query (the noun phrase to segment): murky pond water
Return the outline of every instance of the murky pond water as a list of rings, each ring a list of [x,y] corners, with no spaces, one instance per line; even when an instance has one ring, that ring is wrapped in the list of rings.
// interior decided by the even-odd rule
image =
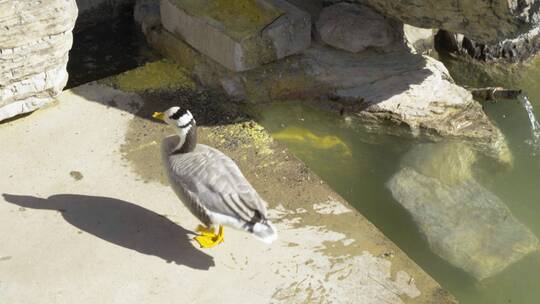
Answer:
[[[540,253],[534,250],[540,231],[540,154],[530,143],[533,137],[527,113],[519,101],[501,101],[497,103],[484,103],[485,109],[506,136],[514,157],[514,166],[510,170],[495,166],[481,155],[472,154],[453,144],[427,145],[414,140],[367,133],[341,117],[301,103],[283,103],[261,106],[254,109],[263,125],[311,168],[406,252],[409,256],[463,303],[538,303],[540,296]],[[532,66],[520,70],[512,77],[501,75],[497,80],[489,79],[464,64],[448,61],[449,68],[458,83],[473,86],[502,85],[524,89],[536,112],[540,117],[540,87],[535,86],[540,79],[540,57]]]

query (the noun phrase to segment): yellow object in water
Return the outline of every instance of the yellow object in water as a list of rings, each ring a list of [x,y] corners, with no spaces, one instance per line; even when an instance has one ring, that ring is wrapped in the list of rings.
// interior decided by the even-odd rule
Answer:
[[[212,227],[207,228],[200,225],[197,227],[197,231],[201,234],[194,238],[199,244],[203,248],[210,248],[215,246],[223,242],[224,238],[224,227],[220,224],[217,235]]]
[[[271,135],[276,139],[279,140],[295,142],[300,142],[308,145],[316,149],[327,149],[340,148],[346,156],[351,156],[352,154],[351,150],[348,145],[343,142],[339,137],[330,135],[320,136],[316,135],[310,131],[306,129],[297,127],[288,127],[278,132]]]

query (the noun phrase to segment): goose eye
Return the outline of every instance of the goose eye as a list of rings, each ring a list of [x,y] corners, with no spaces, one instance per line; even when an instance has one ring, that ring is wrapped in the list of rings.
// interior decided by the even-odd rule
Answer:
[[[173,120],[177,120],[182,116],[187,113],[187,109],[179,109],[178,111],[169,117],[169,118]]]

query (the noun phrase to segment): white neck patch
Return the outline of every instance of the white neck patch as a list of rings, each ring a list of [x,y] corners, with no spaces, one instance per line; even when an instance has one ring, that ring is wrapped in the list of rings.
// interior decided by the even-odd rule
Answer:
[[[177,121],[178,129],[178,133],[180,141],[179,142],[179,146],[183,146],[187,137],[187,135],[193,126],[194,120],[192,114],[188,111],[186,111],[186,113],[180,117]],[[193,123],[189,123],[193,121]]]
[[[177,120],[179,128],[181,126],[186,126],[193,118],[192,113],[191,115],[190,111],[185,111],[187,112],[183,115]]]

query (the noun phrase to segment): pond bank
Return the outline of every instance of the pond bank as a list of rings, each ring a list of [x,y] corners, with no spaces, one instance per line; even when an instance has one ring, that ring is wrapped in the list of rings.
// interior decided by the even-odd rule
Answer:
[[[180,298],[187,302],[229,302],[244,303],[263,302],[288,303],[305,301],[327,303],[347,302],[380,303],[454,303],[453,297],[446,292],[376,228],[284,148],[272,140],[264,129],[236,110],[234,102],[224,108],[207,106],[217,103],[211,93],[197,92],[189,93],[189,85],[167,90],[147,90],[136,93],[118,90],[102,84],[92,83],[63,92],[54,106],[21,119],[0,125],[0,133],[6,148],[1,151],[2,190],[5,195],[0,200],[0,229],[11,232],[0,236],[4,248],[1,254],[4,271],[0,275],[4,297],[8,302],[33,301],[94,303],[116,298],[124,301],[165,302],[172,298]],[[191,241],[191,230],[198,224],[163,181],[158,152],[160,139],[172,132],[163,125],[149,119],[150,111],[161,110],[171,104],[189,105],[200,122],[201,141],[219,148],[235,160],[258,191],[269,201],[272,217],[280,232],[280,241],[268,247],[248,235],[227,229],[225,243],[212,250],[200,251]],[[24,151],[17,150],[24,144]]]

